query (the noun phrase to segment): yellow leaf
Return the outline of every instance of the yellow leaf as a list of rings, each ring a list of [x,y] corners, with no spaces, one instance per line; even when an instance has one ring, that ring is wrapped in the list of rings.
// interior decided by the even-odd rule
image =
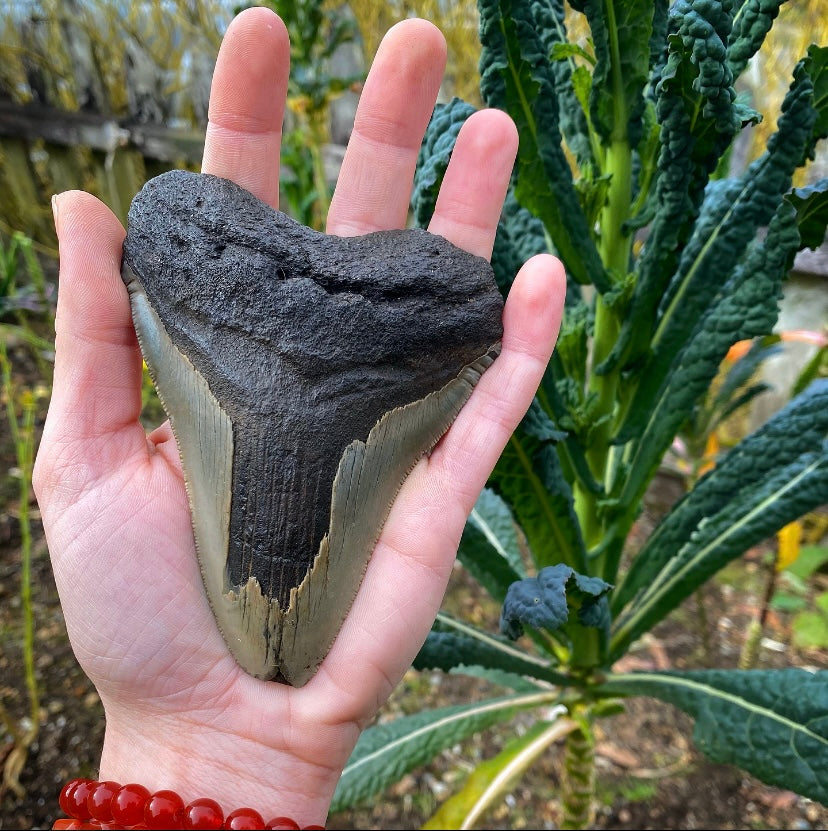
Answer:
[[[776,567],[778,571],[784,570],[794,563],[799,556],[802,533],[802,523],[797,520],[783,527],[778,533],[778,553]]]
[[[720,451],[720,443],[717,433],[714,431],[708,436],[702,462],[699,468],[698,474],[700,477],[715,467],[716,459]]]

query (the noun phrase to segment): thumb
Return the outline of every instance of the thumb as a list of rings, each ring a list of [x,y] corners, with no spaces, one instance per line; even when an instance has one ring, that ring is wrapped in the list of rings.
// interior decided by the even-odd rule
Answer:
[[[56,323],[55,364],[53,391],[35,472],[35,489],[40,493],[56,483],[54,478],[71,470],[84,471],[84,478],[98,478],[117,461],[111,450],[124,455],[146,450],[146,439],[139,421],[141,406],[141,357],[132,323],[128,294],[119,274],[125,232],[116,217],[103,203],[87,193],[72,190],[52,199],[59,242],[60,268]]]

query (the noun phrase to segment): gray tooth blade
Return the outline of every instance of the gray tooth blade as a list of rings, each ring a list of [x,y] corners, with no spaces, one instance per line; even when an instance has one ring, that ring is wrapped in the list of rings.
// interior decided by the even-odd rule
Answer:
[[[300,686],[310,679],[329,650],[354,599],[392,503],[408,473],[445,432],[500,349],[502,304],[488,263],[423,230],[389,231],[349,238],[332,237],[304,228],[231,182],[209,175],[172,171],[149,181],[130,206],[122,271],[141,348],[178,442],[189,498],[196,545],[206,592],[221,632],[238,663],[252,675]]]

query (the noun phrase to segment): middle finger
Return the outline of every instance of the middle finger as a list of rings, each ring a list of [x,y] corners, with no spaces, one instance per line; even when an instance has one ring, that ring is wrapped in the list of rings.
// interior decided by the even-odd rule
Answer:
[[[434,107],[445,67],[446,49],[444,38],[438,29],[427,21],[412,19],[398,24],[391,29],[382,41],[365,84],[328,216],[328,234],[347,236],[405,227],[414,171],[423,135]]]

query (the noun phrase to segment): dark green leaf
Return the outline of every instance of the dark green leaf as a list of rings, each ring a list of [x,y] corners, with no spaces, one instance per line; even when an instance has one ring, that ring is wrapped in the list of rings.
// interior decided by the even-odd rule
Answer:
[[[828,804],[828,671],[810,673],[801,669],[777,670],[708,670],[687,672],[633,673],[611,677],[603,688],[613,693],[653,696],[674,704],[695,718],[694,742],[714,762],[738,765],[768,784],[795,791],[809,798]]]
[[[542,680],[559,686],[570,685],[572,680],[552,668],[549,662],[521,650],[501,636],[489,634],[473,626],[440,613],[426,641],[412,664],[417,669],[460,670],[464,667],[478,666]]]
[[[594,283],[599,290],[606,291],[610,286],[588,225],[577,199],[568,162],[561,145],[555,75],[551,67],[562,64],[548,61],[548,51],[539,35],[531,4],[509,0],[479,0],[481,45],[481,91],[488,105],[505,109],[516,123],[520,137],[516,193],[518,200],[542,221],[569,273],[581,284]]]
[[[586,73],[589,79],[589,71],[583,66],[577,66],[574,58],[577,54],[593,64],[595,59],[579,46],[568,41],[565,21],[563,0],[535,0],[530,5],[538,36],[552,63],[549,69],[555,81],[555,91],[558,104],[558,120],[564,139],[578,161],[579,166],[588,165],[594,162],[589,127],[586,116],[589,106],[579,107],[576,98],[576,76]]]
[[[724,406],[714,422],[712,426],[717,426],[736,412],[751,403],[755,398],[764,393],[773,389],[772,385],[762,382],[758,382],[747,388],[737,396],[732,399]]]
[[[534,562],[539,568],[562,561],[586,572],[586,554],[578,520],[575,514],[571,487],[563,475],[554,442],[565,434],[556,429],[536,400],[507,444],[490,479],[490,484],[509,504],[518,523],[526,536]]]
[[[437,104],[425,133],[418,157],[411,200],[415,223],[420,227],[427,227],[433,213],[438,193],[460,129],[468,118],[476,110],[473,106],[458,98],[453,98],[448,104]]]
[[[618,658],[633,640],[653,626],[724,565],[787,524],[825,501],[828,485],[828,379],[818,381],[733,450],[673,509],[637,556],[613,603],[615,610],[639,593],[613,624],[611,655]]]
[[[628,0],[621,2],[614,0],[584,0],[582,7],[589,23],[597,61],[593,75],[590,107],[593,123],[606,144],[622,137],[634,148],[641,136],[641,118],[644,107],[644,89],[648,79],[650,64],[650,41],[653,31],[653,0]]]
[[[815,250],[820,247],[825,239],[828,222],[828,178],[824,178],[807,187],[796,188],[786,197],[796,210],[800,236],[802,246]]]
[[[499,554],[520,577],[525,576],[525,568],[521,555],[516,524],[508,506],[495,492],[485,487],[470,514],[470,522],[484,534],[486,538]]]
[[[542,682],[531,680],[524,676],[513,673],[495,669],[491,669],[475,665],[464,665],[449,671],[453,674],[458,674],[480,679],[488,684],[495,685],[517,693],[529,693],[547,688]]]
[[[736,268],[699,321],[673,362],[670,373],[645,416],[644,428],[630,459],[630,466],[620,499],[622,505],[636,504],[664,454],[697,400],[707,391],[730,347],[738,341],[769,333],[777,319],[781,288],[800,243],[793,208],[783,201],[771,221],[766,238],[755,240],[743,263]],[[621,440],[630,437],[622,431]],[[642,387],[650,380],[645,377]]]
[[[521,577],[514,570],[483,531],[469,520],[464,528],[457,554],[459,560],[472,577],[479,582],[494,599],[502,602],[510,584]]]
[[[668,25],[669,55],[656,88],[656,112],[661,129],[653,212],[655,217],[638,268],[638,278],[630,309],[616,344],[608,358],[597,370],[603,372],[623,361],[634,362],[646,351],[656,319],[656,310],[698,213],[709,176],[741,125],[734,107],[735,93],[732,87],[732,75],[723,63],[732,21],[729,13],[730,3],[722,0],[700,3],[677,0],[670,9]]]
[[[514,520],[506,503],[490,489],[484,489],[469,517],[463,533],[458,551],[458,559],[476,580],[481,583],[495,600],[502,602],[511,583],[525,576],[525,568],[521,557]]]
[[[481,731],[494,724],[506,721],[522,710],[535,708],[553,703],[558,696],[558,692],[545,692],[510,696],[422,712],[369,728],[362,733],[352,754],[341,775],[331,806],[331,812],[341,811],[362,802],[399,779],[408,771],[431,760],[440,751]]]
[[[547,252],[548,246],[543,224],[516,200],[511,187],[506,197],[497,230],[492,255],[491,262],[498,286],[503,294],[507,295],[513,281],[520,268],[531,257],[537,254]]]
[[[778,14],[784,0],[742,0],[734,17],[733,28],[727,50],[727,62],[734,78],[740,77],[751,57],[758,51]]]
[[[668,46],[667,37],[670,0],[654,0],[652,31],[650,39],[650,57],[651,83],[660,78],[668,56]],[[651,87],[650,96],[655,91]]]
[[[616,613],[641,589],[645,590],[657,579],[658,575],[701,530],[702,526],[720,513],[726,518],[730,514],[732,500],[744,492],[752,492],[779,470],[785,468],[807,453],[820,446],[828,429],[828,382],[815,384],[734,448],[677,503],[640,550],[620,587],[613,593],[612,608]]]
[[[595,479],[589,467],[585,454],[586,443],[575,432],[579,427],[579,413],[585,404],[584,385],[576,380],[584,374],[584,370],[578,370],[569,375],[557,347],[545,372],[536,399],[559,427],[566,428],[566,437],[556,445],[566,482],[576,482],[589,493],[602,494],[604,489]],[[571,307],[565,307],[564,318],[564,327],[568,327],[567,318],[573,314],[576,319],[572,325],[577,328],[577,317],[583,315],[587,317],[586,328],[587,334],[591,334],[592,324],[591,311],[581,302]],[[565,348],[570,350],[568,357],[573,362],[577,360],[578,344],[569,344]]]
[[[666,388],[676,380],[667,376],[682,370],[686,362],[687,342],[707,311],[720,315],[714,308],[721,294],[723,275],[730,275],[761,227],[769,223],[778,209],[811,134],[816,113],[812,105],[813,86],[801,63],[784,103],[777,133],[770,139],[767,152],[750,166],[741,179],[712,182],[704,208],[691,239],[684,249],[678,269],[662,299],[659,319],[651,341],[651,354],[641,372],[641,379],[625,422],[617,438],[620,443],[641,436],[648,430],[652,431],[654,414],[661,416],[667,403],[673,406]],[[644,454],[652,456],[656,449],[649,440]],[[745,285],[750,292],[752,281],[746,279]],[[678,429],[664,422],[663,429]],[[767,333],[753,330],[748,336]],[[759,256],[755,247],[751,257]]]
[[[828,137],[828,46],[822,46],[812,45],[808,50],[807,57],[802,60],[795,71],[801,67],[810,76],[814,88],[813,105],[817,112],[817,116],[810,141],[801,164],[807,159],[812,159],[817,142]]]
[[[568,622],[570,610],[577,611],[578,621],[585,626],[604,626],[608,624],[605,597],[612,587],[599,578],[585,576],[577,573],[563,563],[541,569],[536,577],[526,578],[515,583],[510,587],[502,608],[500,624],[501,631],[508,637],[514,640],[522,634],[525,625],[552,632],[561,628]]]
[[[758,370],[762,363],[770,357],[779,353],[780,349],[779,345],[780,339],[778,335],[771,335],[760,338],[756,338],[747,353],[734,363],[728,372],[713,400],[713,406],[718,409],[725,407],[736,393]]]

